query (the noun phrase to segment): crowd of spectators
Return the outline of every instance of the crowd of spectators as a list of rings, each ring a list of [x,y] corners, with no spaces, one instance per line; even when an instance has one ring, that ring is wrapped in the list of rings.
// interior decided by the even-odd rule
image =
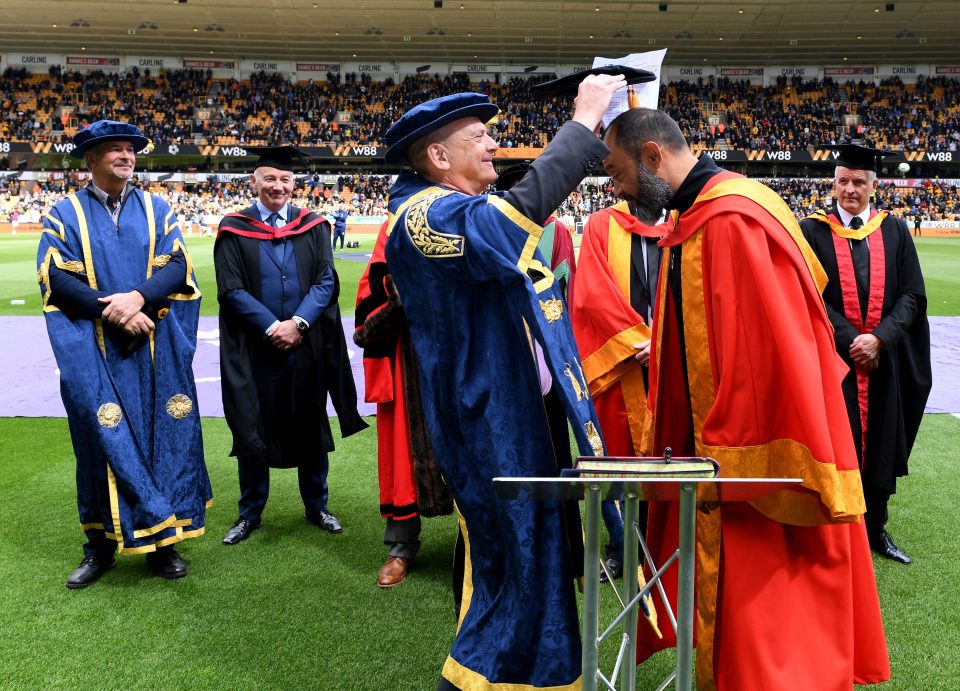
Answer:
[[[96,71],[83,73],[52,67],[48,74],[31,74],[22,69],[8,68],[0,79],[0,138],[24,141],[67,141],[79,126],[103,118],[135,121],[155,142],[252,145],[286,143],[298,145],[379,144],[391,123],[410,106],[427,98],[467,90],[487,93],[504,108],[496,127],[501,147],[541,146],[552,137],[571,109],[571,99],[534,97],[529,88],[545,75],[470,83],[468,74],[408,75],[399,80],[373,81],[370,75],[329,73],[323,79],[294,82],[277,73],[257,73],[243,80],[214,78],[210,70],[173,70],[154,74],[133,68],[121,75]],[[856,139],[870,145],[955,152],[960,144],[960,79],[920,77],[915,84],[905,84],[895,77],[879,83],[812,81],[782,78],[768,86],[753,85],[747,81],[712,77],[695,81],[670,82],[661,86],[660,106],[679,122],[690,143],[707,147],[757,150],[817,148]]]
[[[215,79],[209,70],[177,70],[158,73],[133,68],[122,74],[94,71],[82,73],[54,67],[45,75],[9,67],[0,77],[0,140],[65,141],[83,124],[104,118],[134,121],[156,142],[251,145],[269,143],[311,144],[379,144],[386,129],[409,107],[429,97],[468,90],[486,93],[504,108],[494,132],[502,147],[541,147],[554,136],[572,106],[571,99],[534,97],[529,88],[544,75],[471,83],[467,74],[434,75],[422,74],[376,82],[368,75],[330,73],[316,81],[292,82],[277,73],[257,73],[244,80]],[[893,78],[879,83],[819,81],[782,78],[767,87],[719,77],[662,84],[660,106],[677,120],[692,146],[754,150],[815,147],[857,139],[869,145],[954,152],[960,144],[960,79],[920,78],[912,85]],[[390,177],[346,173],[330,184],[330,177],[307,175],[298,189],[296,202],[323,212],[344,201],[354,216],[379,216],[385,213]],[[200,224],[247,205],[252,197],[247,180],[222,180],[196,185],[153,184],[150,189],[168,200],[183,218]],[[959,215],[956,189],[931,179],[912,189],[885,184],[878,194],[880,206],[910,217],[951,220]],[[0,183],[0,213],[9,216],[16,209],[21,222],[38,221],[41,213],[77,183],[75,176],[18,189],[18,181]],[[829,180],[781,178],[766,180],[801,217],[832,202]],[[563,204],[558,214],[578,221],[615,201],[609,184],[582,184]]]
[[[325,214],[332,213],[340,202],[345,203],[352,218],[369,217],[377,219],[385,217],[391,176],[351,174],[339,176],[335,181],[311,174],[301,178],[294,194],[293,204]],[[194,184],[152,182],[146,188],[166,200],[182,220],[196,229],[214,228],[224,214],[244,208],[253,202],[254,196],[247,176]],[[877,194],[877,205],[909,220],[960,220],[960,197],[957,187],[942,181],[927,179],[912,187],[898,186],[888,181],[882,182]],[[15,210],[21,223],[38,223],[43,213],[66,194],[83,184],[83,180],[72,174],[61,179],[22,184],[16,181],[0,182],[0,221],[9,221]],[[788,204],[799,219],[832,205],[832,179],[764,178],[762,182],[774,189]],[[617,202],[610,182],[585,182],[579,186],[558,209],[557,215],[574,223],[583,222],[590,213],[607,207]]]

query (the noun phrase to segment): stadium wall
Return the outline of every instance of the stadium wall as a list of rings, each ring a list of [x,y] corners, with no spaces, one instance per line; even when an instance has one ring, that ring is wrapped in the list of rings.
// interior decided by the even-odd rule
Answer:
[[[389,62],[377,63],[354,61],[330,63],[264,58],[208,58],[184,56],[85,54],[79,55],[56,53],[35,52],[31,53],[0,53],[0,70],[7,67],[22,68],[32,73],[44,73],[55,67],[84,72],[89,71],[121,72],[133,68],[150,71],[189,69],[210,70],[214,77],[242,79],[259,72],[278,73],[294,80],[323,80],[327,73],[365,74],[375,81],[395,80],[407,75],[424,73],[437,74],[468,73],[477,81],[485,79],[508,78],[515,75],[550,74],[565,75],[585,69],[591,65],[566,64],[549,66],[517,64],[481,64]],[[914,83],[921,77],[960,77],[960,64],[902,63],[847,65],[757,65],[751,66],[695,65],[667,65],[662,68],[665,81],[695,81],[699,79],[722,78],[746,81],[758,85],[771,85],[784,78],[798,78],[805,81],[829,78],[839,82],[852,81],[878,82],[895,77],[906,83]]]

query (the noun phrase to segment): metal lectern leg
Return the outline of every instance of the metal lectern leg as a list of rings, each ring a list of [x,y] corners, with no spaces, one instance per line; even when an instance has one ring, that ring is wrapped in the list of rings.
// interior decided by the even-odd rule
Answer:
[[[638,581],[638,547],[636,527],[639,513],[639,498],[636,490],[625,492],[623,502],[624,540],[622,594],[624,603],[631,603],[639,590]],[[638,604],[630,607],[623,621],[623,631],[629,642],[626,648],[621,690],[626,691],[636,691],[636,665],[638,608],[642,605]]]
[[[677,691],[689,691],[692,687],[692,652],[694,601],[694,580],[696,556],[695,550],[696,508],[696,484],[682,483],[679,501],[680,524],[679,547],[679,566],[677,630],[677,666],[676,687]]]
[[[600,485],[592,484],[585,488],[584,565],[582,666],[583,691],[597,691],[598,675],[599,581],[600,557],[599,549],[600,532]]]

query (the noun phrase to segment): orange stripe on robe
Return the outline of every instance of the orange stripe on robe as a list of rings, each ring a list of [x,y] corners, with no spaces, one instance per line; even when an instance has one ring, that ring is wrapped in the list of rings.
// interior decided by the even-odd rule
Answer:
[[[680,270],[685,351],[681,353],[675,299],[663,270],[654,325],[650,396],[655,451],[669,444],[677,455],[694,453],[718,459],[721,477],[800,477],[804,486],[746,504],[730,504],[697,517],[697,685],[701,690],[801,689],[838,690],[889,679],[889,664],[871,559],[861,516],[864,507],[857,463],[840,385],[845,370],[835,351],[832,331],[819,293],[823,271],[803,239],[790,209],[769,188],[724,172],[709,181],[691,208],[680,217],[676,231],[663,240],[663,264],[669,266],[674,247],[682,245]],[[648,538],[658,564],[677,547],[676,504],[651,504]],[[662,645],[646,640],[640,626],[640,660]],[[664,405],[689,389],[689,407]],[[673,597],[676,593],[676,573],[665,584]]]
[[[594,401],[608,453],[615,455],[635,455],[640,453],[643,429],[646,418],[646,393],[641,366],[634,359],[635,345],[651,339],[650,328],[630,304],[630,284],[633,235],[661,237],[666,229],[645,225],[631,215],[626,201],[590,215],[585,226],[579,255],[577,287],[572,296],[571,319],[589,388]]]

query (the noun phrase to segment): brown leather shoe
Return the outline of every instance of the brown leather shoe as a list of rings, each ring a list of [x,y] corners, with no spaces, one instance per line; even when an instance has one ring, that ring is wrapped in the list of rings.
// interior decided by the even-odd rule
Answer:
[[[400,584],[405,580],[410,562],[410,559],[404,557],[390,556],[380,570],[377,583],[380,588],[391,588]]]

